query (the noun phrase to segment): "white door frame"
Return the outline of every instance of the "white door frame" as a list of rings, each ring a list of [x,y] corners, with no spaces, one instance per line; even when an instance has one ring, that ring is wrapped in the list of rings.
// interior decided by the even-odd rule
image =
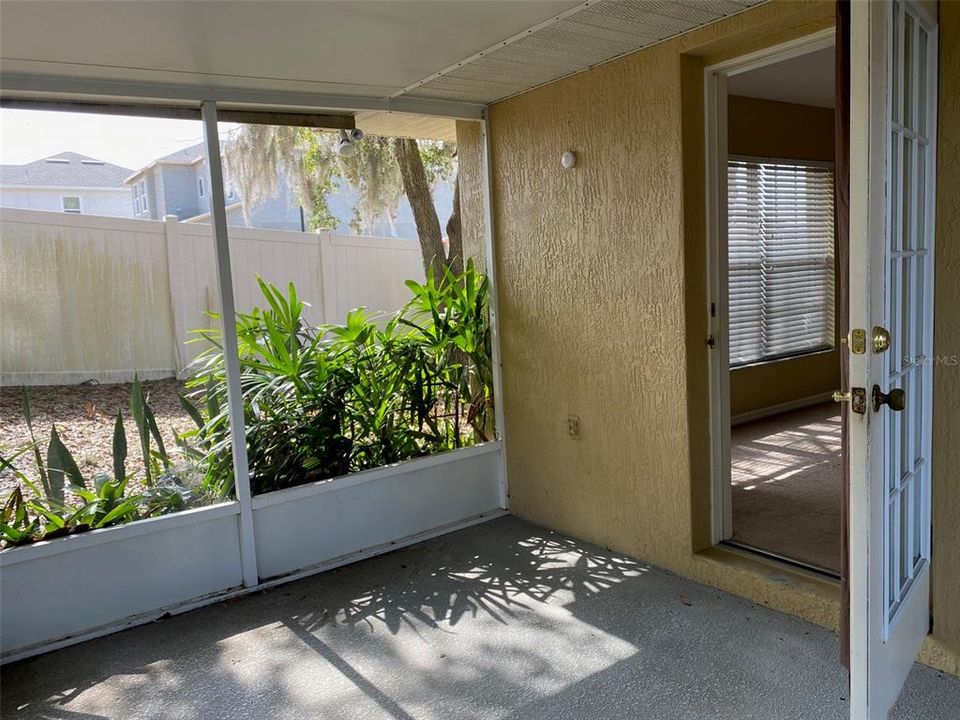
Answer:
[[[711,448],[711,535],[713,544],[719,544],[732,536],[730,447],[731,443],[730,378],[728,339],[727,256],[722,249],[726,247],[726,225],[727,97],[726,82],[728,77],[834,46],[836,30],[832,27],[768,48],[706,67],[704,71],[704,105],[706,125],[706,190],[708,261],[707,286],[707,308],[709,333],[713,344],[709,351],[710,430]]]

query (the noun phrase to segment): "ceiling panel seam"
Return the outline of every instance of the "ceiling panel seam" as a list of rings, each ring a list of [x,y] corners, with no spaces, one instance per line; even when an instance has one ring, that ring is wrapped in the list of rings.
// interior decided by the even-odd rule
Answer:
[[[393,99],[403,95],[464,65],[472,62],[500,48],[505,47],[534,33],[572,16],[592,6],[599,4],[603,0],[588,0],[508,38],[484,49],[411,84],[406,86],[387,97]]]
[[[495,61],[500,52],[506,53],[512,50],[511,46],[523,40],[532,40],[531,35],[566,20],[560,27],[570,32],[570,23],[578,22],[578,18],[572,17],[581,13],[585,16],[586,24],[593,25],[591,13],[582,13],[589,7],[602,12],[608,8],[612,10],[619,4],[616,0],[593,0],[577,6],[544,22],[427,77],[392,94],[389,99],[397,99],[401,97],[441,99],[442,95],[430,95],[430,89],[436,89],[439,93],[450,92],[437,80],[454,79],[467,79],[456,74],[457,70],[471,64],[475,67],[482,67],[485,63]],[[473,102],[488,103],[499,102],[574,75],[591,70],[639,51],[670,40],[702,27],[741,14],[771,0],[731,0],[726,6],[733,5],[737,10],[717,15],[711,20],[703,19],[704,8],[698,8],[700,16],[688,26],[652,40],[638,38],[639,44],[608,57],[583,64],[584,57],[579,58],[580,62],[573,60],[564,68],[556,67],[558,74],[547,79],[500,96],[470,97]],[[661,21],[679,19],[653,11],[651,15]],[[496,83],[502,85],[514,84],[501,75]],[[456,93],[460,98],[467,99],[462,93]]]

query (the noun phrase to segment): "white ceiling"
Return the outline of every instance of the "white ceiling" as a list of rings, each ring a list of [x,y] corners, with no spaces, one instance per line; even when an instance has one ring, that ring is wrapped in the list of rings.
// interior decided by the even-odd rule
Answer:
[[[0,11],[0,57],[7,87],[24,91],[24,79],[38,76],[266,91],[280,91],[380,99],[380,105],[356,105],[370,109],[410,109],[418,103],[445,101],[481,106],[593,66],[743,10],[766,0],[411,0],[295,1],[39,0],[1,0]]]
[[[728,94],[827,108],[834,108],[834,47],[824,49],[733,76],[727,80]]]
[[[4,71],[102,78],[278,89],[382,97],[464,57],[577,4],[576,0],[540,0],[509,2],[291,2],[279,1],[247,2],[123,0],[38,1],[3,0],[0,48]]]

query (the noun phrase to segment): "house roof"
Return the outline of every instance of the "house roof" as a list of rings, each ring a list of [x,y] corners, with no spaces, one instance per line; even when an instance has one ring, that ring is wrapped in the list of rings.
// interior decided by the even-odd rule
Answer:
[[[124,180],[132,171],[128,169],[87,156],[72,152],[64,152],[22,165],[0,165],[0,185],[7,186],[110,188],[124,188]]]
[[[191,165],[203,159],[205,152],[204,143],[199,143],[182,149],[156,159],[135,171],[130,171],[123,181],[127,185],[132,183],[144,173],[159,165]]]
[[[150,164],[164,164],[187,163],[192,163],[204,157],[204,143],[198,143],[194,145],[174,152],[155,160]]]

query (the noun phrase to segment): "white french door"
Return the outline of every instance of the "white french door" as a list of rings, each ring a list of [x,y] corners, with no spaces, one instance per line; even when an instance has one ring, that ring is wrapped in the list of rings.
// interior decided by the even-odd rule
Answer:
[[[865,395],[864,413],[850,412],[850,481],[849,526],[851,613],[851,718],[877,720],[887,717],[929,629],[930,545],[930,463],[932,363],[933,271],[937,27],[920,3],[907,0],[880,0],[851,4],[850,247],[850,327],[866,330],[867,343],[860,355],[851,341],[849,386]]]

